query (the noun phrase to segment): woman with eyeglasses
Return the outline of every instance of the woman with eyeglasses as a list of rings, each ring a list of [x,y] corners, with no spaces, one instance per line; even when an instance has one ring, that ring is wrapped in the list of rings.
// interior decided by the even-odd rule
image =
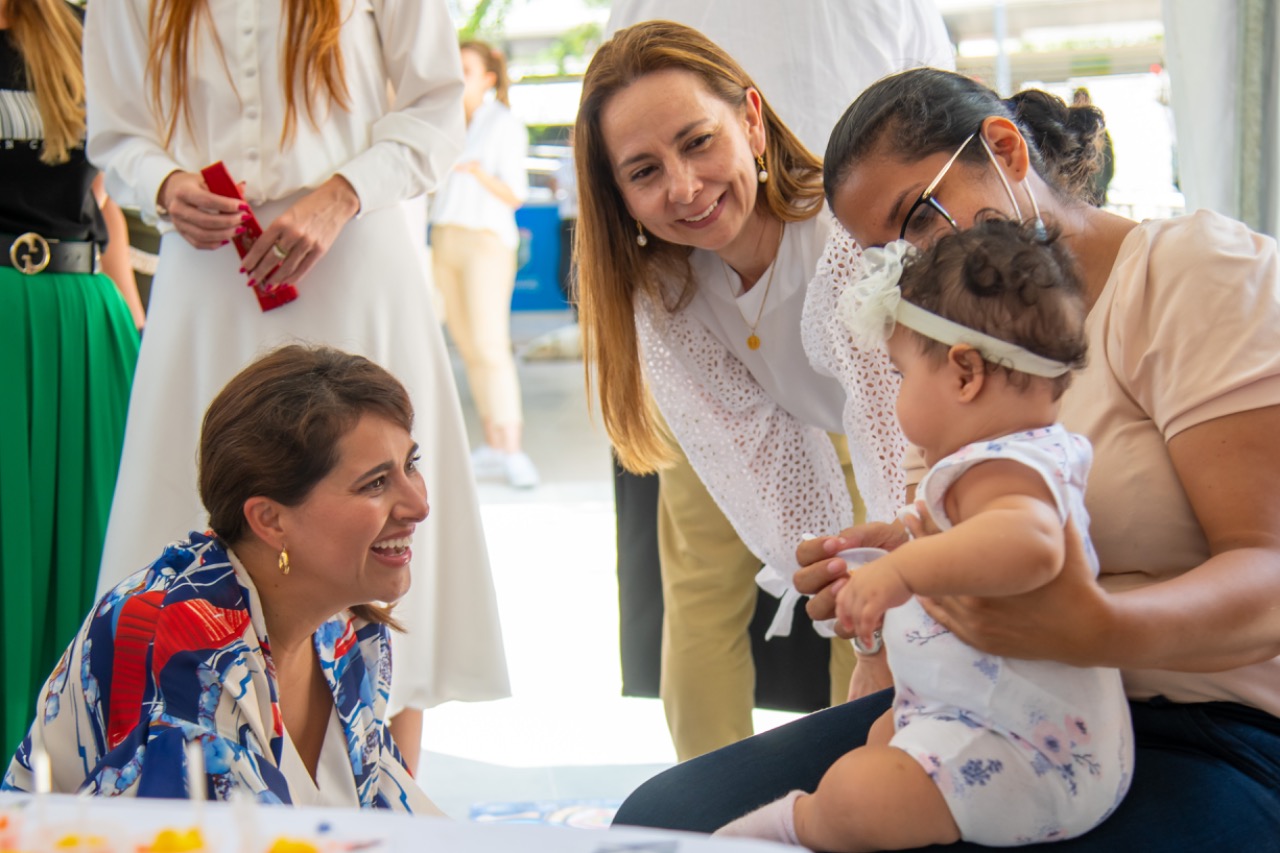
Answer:
[[[1238,849],[1272,843],[1280,834],[1280,634],[1275,605],[1280,595],[1280,457],[1273,448],[1280,421],[1280,266],[1275,241],[1211,211],[1139,224],[1093,207],[1074,184],[1097,158],[1096,135],[1073,133],[1085,115],[1040,92],[1004,101],[982,84],[949,72],[919,69],[881,80],[853,103],[831,137],[824,172],[825,190],[841,223],[865,246],[883,245],[902,236],[920,246],[988,215],[1040,219],[1060,229],[1084,279],[1091,358],[1063,399],[1061,422],[1092,441],[1095,457],[1086,497],[1102,582],[1069,572],[1036,593],[999,599],[949,598],[924,602],[931,616],[965,642],[990,654],[1121,669],[1136,733],[1135,775],[1127,798],[1106,822],[1081,838],[1053,844],[1054,851]],[[793,789],[811,790],[841,753],[864,742],[871,724],[891,703],[886,689],[681,766],[647,783],[619,810],[618,821],[709,831]],[[854,545],[896,546],[905,539],[899,526],[871,525],[801,544],[796,582],[816,619],[830,615],[847,566],[832,555]],[[859,663],[868,678],[879,664],[882,684],[889,684],[888,667],[873,657]],[[706,792],[714,780],[714,796],[692,799],[690,791]]]

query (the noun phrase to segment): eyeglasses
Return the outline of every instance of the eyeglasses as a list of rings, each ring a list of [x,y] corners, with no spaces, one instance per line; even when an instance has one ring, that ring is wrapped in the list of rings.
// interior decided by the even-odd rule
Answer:
[[[926,206],[939,213],[954,230],[960,230],[959,226],[954,218],[941,204],[933,194],[939,184],[972,139],[977,136],[976,132],[966,138],[908,210],[900,230],[899,239],[907,240],[909,229],[917,238],[925,231],[928,220],[928,215],[916,216],[918,210]]]

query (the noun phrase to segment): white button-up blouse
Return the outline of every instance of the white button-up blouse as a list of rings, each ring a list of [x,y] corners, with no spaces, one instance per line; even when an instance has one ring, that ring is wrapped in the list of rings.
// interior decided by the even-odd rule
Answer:
[[[528,131],[506,105],[490,97],[477,108],[467,129],[461,162],[476,161],[484,171],[506,184],[522,203],[528,197],[529,185],[525,161],[528,150]],[[515,218],[515,210],[491,192],[473,175],[455,170],[447,176],[440,191],[431,202],[430,222],[493,232],[514,251],[520,243]]]
[[[295,138],[282,146],[285,104],[282,82],[283,39],[286,29],[281,0],[208,0],[209,13],[196,28],[189,49],[189,122],[180,115],[173,141],[164,147],[164,118],[153,110],[146,70],[148,51],[148,0],[90,4],[84,36],[89,158],[105,172],[108,193],[123,204],[139,207],[145,220],[157,222],[156,195],[165,178],[175,170],[196,171],[221,159],[235,180],[244,182],[249,203],[256,204],[314,188],[339,173],[356,189],[363,214],[434,189],[456,159],[464,137],[461,71],[455,32],[443,0],[345,0],[340,38],[350,109],[318,103],[316,125],[310,119],[300,90]]]

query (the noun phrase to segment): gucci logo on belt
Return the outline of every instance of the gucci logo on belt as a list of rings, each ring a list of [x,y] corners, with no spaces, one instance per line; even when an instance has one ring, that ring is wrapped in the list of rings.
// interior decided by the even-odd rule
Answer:
[[[51,251],[48,241],[40,235],[34,232],[28,232],[16,238],[9,248],[9,258],[14,268],[26,275],[34,275],[44,271],[51,261]]]

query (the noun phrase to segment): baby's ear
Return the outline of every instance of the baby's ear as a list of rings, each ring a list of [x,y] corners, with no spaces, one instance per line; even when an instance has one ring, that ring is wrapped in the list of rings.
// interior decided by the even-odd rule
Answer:
[[[954,344],[948,352],[947,361],[948,367],[956,379],[960,402],[970,402],[977,397],[985,382],[987,365],[981,354],[969,344]]]

